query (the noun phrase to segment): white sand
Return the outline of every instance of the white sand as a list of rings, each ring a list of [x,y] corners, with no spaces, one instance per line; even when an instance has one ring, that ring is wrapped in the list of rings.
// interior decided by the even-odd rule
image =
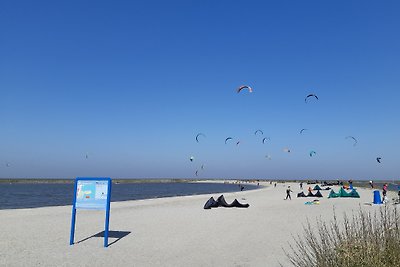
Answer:
[[[312,223],[319,216],[327,220],[331,220],[334,206],[339,215],[346,211],[358,210],[360,205],[363,209],[374,210],[380,207],[364,205],[365,202],[372,202],[373,196],[372,189],[359,189],[360,199],[339,198],[335,199],[327,199],[328,191],[321,191],[324,196],[318,205],[305,205],[304,202],[315,198],[296,198],[299,188],[298,184],[292,184],[292,200],[283,201],[287,184],[278,184],[276,188],[269,186],[258,190],[224,194],[228,204],[236,198],[242,203],[249,203],[250,207],[246,209],[234,208],[217,208],[209,210],[203,210],[204,203],[213,195],[215,199],[221,194],[213,194],[111,203],[110,231],[131,232],[107,248],[103,248],[103,237],[93,237],[72,246],[69,245],[71,214],[71,206],[13,210],[0,210],[0,266],[280,266],[289,266],[283,248],[288,248],[288,241],[292,240],[292,234],[302,233],[302,226],[308,217]],[[78,210],[75,240],[77,242],[104,230],[104,211]],[[110,243],[118,239],[110,238]]]

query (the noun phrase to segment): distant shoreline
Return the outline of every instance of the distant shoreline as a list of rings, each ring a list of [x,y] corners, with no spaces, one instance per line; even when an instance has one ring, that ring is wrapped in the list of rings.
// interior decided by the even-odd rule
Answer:
[[[298,179],[299,180],[293,179],[284,180],[278,179],[252,179],[226,178],[228,179],[220,178],[207,178],[201,179],[179,178],[113,178],[113,183],[177,183],[200,182],[229,182],[236,183],[234,182],[249,183],[266,182],[289,183],[298,183],[302,182],[305,183],[308,181],[313,182],[316,180]],[[0,178],[0,184],[7,183],[21,183],[30,184],[28,183],[37,184],[45,183],[58,184],[73,184],[76,178]],[[355,186],[364,187],[369,187],[369,180],[353,180]],[[400,184],[400,180],[375,180],[374,183],[379,184],[387,183],[390,184]],[[338,180],[318,180],[319,184],[324,181],[328,181],[329,182]],[[341,180],[346,184],[348,180]]]

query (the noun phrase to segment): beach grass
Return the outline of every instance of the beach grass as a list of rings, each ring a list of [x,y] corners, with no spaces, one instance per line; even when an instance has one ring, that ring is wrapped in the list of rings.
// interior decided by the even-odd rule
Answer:
[[[325,222],[318,218],[318,226],[313,226],[308,222],[304,227],[304,235],[298,235],[295,239],[294,244],[290,244],[290,250],[285,252],[293,266],[307,266],[330,267],[336,266],[341,267],[356,267],[360,266],[367,267],[400,266],[400,215],[398,209],[394,206],[385,205],[375,212],[366,211],[361,208],[350,216],[345,214],[342,221],[338,220],[334,211],[333,219],[329,222]]]

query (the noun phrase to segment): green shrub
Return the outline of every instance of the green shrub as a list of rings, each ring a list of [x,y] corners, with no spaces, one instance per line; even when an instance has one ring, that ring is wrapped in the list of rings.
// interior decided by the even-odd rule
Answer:
[[[294,244],[290,244],[290,252],[285,252],[293,266],[302,267],[334,267],[340,267],[344,266],[349,267],[385,267],[400,266],[400,220],[399,213],[396,207],[391,207],[385,204],[380,210],[373,213],[365,211],[360,207],[359,211],[355,213],[350,217],[345,214],[343,219],[340,223],[334,211],[333,219],[329,222],[325,222],[320,219],[317,220],[317,226],[312,226],[308,221],[304,229],[304,236],[298,235],[294,240]]]

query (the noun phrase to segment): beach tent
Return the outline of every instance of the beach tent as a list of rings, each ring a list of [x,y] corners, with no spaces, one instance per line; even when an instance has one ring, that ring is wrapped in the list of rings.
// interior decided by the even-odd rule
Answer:
[[[308,192],[307,197],[314,197],[314,195],[310,190],[309,193]]]
[[[217,207],[225,207],[229,208],[231,207],[244,208],[248,208],[249,206],[249,204],[243,204],[241,203],[236,199],[230,204],[227,203],[223,195],[219,196],[216,202],[212,196],[206,203],[205,202],[204,209],[209,209]]]
[[[321,186],[320,188],[319,185],[316,185],[313,189],[314,190],[322,190]]]
[[[355,198],[360,198],[360,196],[356,190],[354,189],[349,193],[350,197]]]
[[[323,197],[323,196],[320,192],[320,190],[318,190],[317,193],[314,194],[315,197]]]
[[[335,198],[340,197],[340,194],[339,193],[335,193],[333,189],[329,192],[331,193],[329,194],[328,198]]]
[[[341,197],[351,197],[350,193],[347,193],[343,187],[341,187],[339,191],[340,198]]]
[[[360,197],[357,191],[354,189],[350,192],[349,193],[347,192],[341,187],[338,193],[335,193],[333,189],[331,190],[329,195],[328,198],[346,197],[353,198],[360,198]]]
[[[224,207],[231,207],[230,204],[227,203],[223,195],[222,195],[218,197],[217,202],[219,206]]]
[[[297,197],[305,197],[307,196],[303,193],[305,192],[301,192],[297,194]]]
[[[244,204],[240,203],[236,198],[230,205],[232,206],[230,207],[244,208],[248,208],[249,206],[249,204]]]
[[[210,209],[214,207],[218,207],[218,204],[212,196],[205,204],[204,207],[204,209]]]

